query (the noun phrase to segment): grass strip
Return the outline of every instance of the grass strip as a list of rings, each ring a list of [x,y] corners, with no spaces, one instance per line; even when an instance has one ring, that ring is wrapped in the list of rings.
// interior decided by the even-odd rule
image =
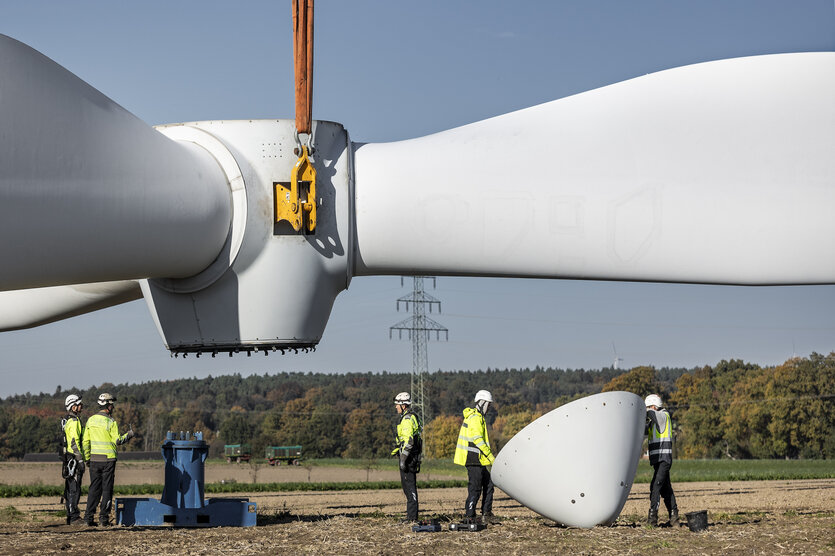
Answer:
[[[402,489],[400,481],[373,481],[371,482],[298,482],[276,483],[211,483],[205,485],[205,493],[266,492],[313,491],[334,491]],[[418,481],[417,488],[466,488],[468,481],[460,480],[433,480],[429,481]]]
[[[761,480],[794,480],[835,478],[835,460],[674,460],[670,473],[672,482],[752,481]],[[650,483],[653,471],[647,460],[641,460],[639,464],[634,483]]]
[[[334,458],[303,459],[298,467],[307,468],[337,468],[368,471],[366,470],[380,471],[384,470],[399,471],[397,458],[380,459]],[[462,477],[468,476],[464,467],[453,463],[451,458],[448,459],[423,459],[421,473],[426,474],[458,475]],[[254,459],[249,462],[233,463],[227,463],[225,459],[212,458],[206,461],[206,465],[233,467],[237,465],[245,468],[250,465],[264,467],[268,465],[264,460]]]
[[[373,482],[297,482],[275,483],[207,483],[204,487],[204,494],[269,492],[312,491],[337,491],[401,489],[400,481],[375,481]],[[55,496],[60,497],[63,493],[63,485],[10,485],[0,484],[0,498]],[[124,485],[115,484],[114,489],[115,496],[161,495],[164,486],[160,484]],[[466,488],[468,482],[461,480],[434,480],[430,481],[418,481],[418,488]],[[82,487],[82,494],[88,493],[88,485]]]

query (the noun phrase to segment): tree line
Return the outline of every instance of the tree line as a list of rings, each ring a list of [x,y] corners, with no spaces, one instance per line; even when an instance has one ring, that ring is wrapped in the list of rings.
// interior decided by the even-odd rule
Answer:
[[[482,371],[438,371],[425,377],[429,419],[424,431],[427,457],[451,457],[460,426],[462,409],[470,405],[476,390],[491,389],[499,409],[488,416],[492,443],[497,450],[533,419],[573,399],[608,390],[628,390],[642,396],[654,392],[662,394],[674,418],[677,456],[693,458],[835,458],[835,403],[835,354],[805,357],[793,359],[777,367],[761,367],[735,360],[695,369],[638,367],[632,369],[568,370],[538,367],[531,369],[489,369]],[[54,393],[15,395],[0,401],[0,459],[15,460],[27,453],[53,451],[67,393],[80,393],[87,403],[84,418],[95,412],[95,397],[106,390],[119,399],[113,414],[122,428],[132,425],[137,434],[127,450],[158,450],[167,431],[202,431],[210,447],[210,456],[221,455],[224,444],[250,443],[256,458],[262,455],[266,446],[302,444],[306,457],[385,458],[391,450],[396,416],[392,401],[397,392],[409,390],[410,375],[395,372],[331,374],[285,373],[245,376],[241,374],[117,385],[107,383],[85,391],[57,389]]]

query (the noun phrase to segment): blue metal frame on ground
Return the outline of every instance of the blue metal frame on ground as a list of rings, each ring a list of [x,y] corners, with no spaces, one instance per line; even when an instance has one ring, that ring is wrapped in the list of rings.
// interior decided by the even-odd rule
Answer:
[[[116,501],[116,523],[125,526],[165,526],[182,527],[255,526],[257,505],[246,498],[230,498],[208,499],[205,506],[201,508],[179,508],[164,504],[153,498],[124,498],[118,497]]]
[[[165,482],[161,501],[149,498],[116,498],[116,520],[119,525],[134,526],[211,527],[218,526],[255,526],[257,505],[246,498],[228,498],[204,499],[204,465],[209,450],[200,432],[192,433],[180,431],[179,435],[169,431],[161,449],[165,463]]]

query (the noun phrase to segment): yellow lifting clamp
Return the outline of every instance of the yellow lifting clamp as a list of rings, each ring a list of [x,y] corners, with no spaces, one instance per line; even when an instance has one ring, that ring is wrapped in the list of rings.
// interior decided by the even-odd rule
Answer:
[[[276,213],[276,222],[288,221],[297,232],[302,228],[302,221],[305,214],[307,215],[306,222],[306,230],[311,233],[315,231],[316,223],[316,172],[310,159],[307,146],[301,146],[301,154],[292,171],[289,191],[286,187],[286,183],[275,183]],[[307,191],[306,200],[303,201],[300,191],[304,187]]]

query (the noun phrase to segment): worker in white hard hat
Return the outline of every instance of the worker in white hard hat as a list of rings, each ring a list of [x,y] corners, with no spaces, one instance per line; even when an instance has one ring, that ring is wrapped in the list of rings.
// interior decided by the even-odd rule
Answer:
[[[67,414],[62,420],[63,438],[61,454],[62,464],[62,476],[65,481],[64,497],[66,512],[66,522],[69,526],[82,523],[79,507],[82,480],[85,468],[82,446],[82,429],[80,414],[83,408],[82,396],[71,394],[65,398],[65,407]]]
[[[466,467],[468,474],[468,495],[465,505],[466,518],[475,519],[476,508],[479,498],[482,497],[481,513],[484,518],[493,517],[492,506],[494,487],[488,467],[492,465],[495,459],[490,447],[485,418],[493,401],[491,393],[486,390],[480,390],[474,397],[474,407],[463,409],[464,420],[460,430],[454,457],[454,463]]]
[[[679,514],[670,478],[670,469],[673,461],[672,438],[672,421],[670,415],[663,407],[663,402],[660,396],[656,394],[650,394],[645,399],[645,405],[647,409],[647,426],[648,447],[650,463],[654,470],[651,486],[650,501],[650,506],[647,523],[651,526],[657,526],[659,505],[662,497],[669,514],[669,519],[670,526],[679,526]]]
[[[89,418],[84,429],[83,442],[83,451],[85,459],[89,462],[90,476],[90,484],[84,518],[88,526],[95,526],[94,517],[100,500],[99,525],[105,527],[111,524],[110,519],[117,455],[116,446],[124,444],[134,436],[133,428],[124,434],[119,436],[118,425],[112,416],[114,405],[117,399],[108,393],[102,393],[97,400],[100,411]]]
[[[390,454],[398,455],[401,483],[407,501],[405,523],[417,522],[419,509],[416,482],[416,475],[420,470],[422,451],[422,444],[421,425],[417,416],[411,410],[411,395],[407,392],[401,392],[395,396],[394,403],[399,417],[395,434],[396,445]]]

